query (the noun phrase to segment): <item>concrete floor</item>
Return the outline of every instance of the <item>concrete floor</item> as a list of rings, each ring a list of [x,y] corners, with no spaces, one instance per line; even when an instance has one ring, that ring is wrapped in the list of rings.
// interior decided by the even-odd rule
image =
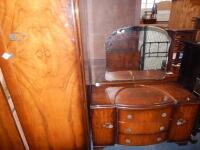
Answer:
[[[194,144],[189,143],[188,145],[180,146],[174,143],[169,143],[165,142],[160,144],[151,145],[147,146],[133,146],[135,147],[131,146],[132,147],[128,146],[120,146],[122,145],[109,146],[103,149],[106,150],[200,150],[200,134],[198,134],[197,137],[197,139],[199,139],[198,143]]]

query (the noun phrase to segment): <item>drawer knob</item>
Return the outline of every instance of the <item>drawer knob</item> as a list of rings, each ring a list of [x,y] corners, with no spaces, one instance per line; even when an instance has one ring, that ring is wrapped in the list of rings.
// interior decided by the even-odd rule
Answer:
[[[164,118],[167,117],[167,113],[162,113],[162,115],[160,115]]]
[[[105,128],[112,129],[113,127],[112,123],[106,123],[102,126]]]
[[[188,96],[187,99],[187,101],[190,101],[191,100]]]
[[[131,133],[133,131],[131,130],[133,129],[130,128],[126,129],[127,134],[128,133]]]
[[[130,114],[128,114],[127,117],[128,120],[130,120],[134,117]]]
[[[163,127],[162,125],[160,128],[160,131],[164,131],[165,129],[164,125]]]
[[[157,142],[159,142],[163,139],[160,137],[159,137],[157,138]]]
[[[127,139],[125,140],[126,144],[131,144],[131,140],[129,139]]]
[[[186,120],[185,120],[181,118],[182,119],[178,119],[177,122],[177,126],[180,126],[186,123]]]

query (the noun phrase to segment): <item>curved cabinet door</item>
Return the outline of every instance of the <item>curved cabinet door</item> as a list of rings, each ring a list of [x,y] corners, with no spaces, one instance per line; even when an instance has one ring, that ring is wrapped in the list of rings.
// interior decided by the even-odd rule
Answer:
[[[0,85],[0,149],[3,150],[24,150],[24,147],[20,138],[20,136],[18,132],[11,114],[11,110],[10,112],[9,108],[6,97],[5,97],[1,84]]]
[[[87,149],[88,145],[88,131],[87,108],[82,70],[82,55],[81,48],[79,44],[79,38],[78,7],[78,1],[74,0],[0,0],[0,7],[1,12],[0,17],[1,36],[0,51],[0,55],[5,57],[1,57],[0,62],[8,87],[12,97],[21,123],[26,137],[31,150],[52,150]]]
[[[178,106],[175,112],[174,117],[172,121],[171,127],[169,131],[169,137],[168,137],[170,141],[186,141],[190,139],[190,136],[192,132],[197,116],[199,109],[199,105],[197,104],[183,104]]]

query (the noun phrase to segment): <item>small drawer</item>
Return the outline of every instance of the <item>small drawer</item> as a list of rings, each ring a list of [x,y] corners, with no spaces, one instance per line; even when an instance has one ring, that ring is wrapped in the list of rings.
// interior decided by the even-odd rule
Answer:
[[[138,146],[147,145],[154,144],[162,142],[166,140],[166,132],[161,132],[163,133],[144,135],[133,135],[119,134],[118,137],[118,144],[133,146]]]
[[[166,121],[167,123],[170,118],[171,118],[172,110],[172,106],[168,106],[168,107],[152,109],[143,109],[139,110],[131,109],[118,109],[118,121],[123,122],[131,122],[135,123],[140,122],[161,122]]]
[[[119,133],[128,134],[153,134],[161,132],[168,130],[169,125],[169,121],[165,121],[163,122],[135,122],[131,123],[119,122],[118,125],[118,129],[119,127],[118,131]]]

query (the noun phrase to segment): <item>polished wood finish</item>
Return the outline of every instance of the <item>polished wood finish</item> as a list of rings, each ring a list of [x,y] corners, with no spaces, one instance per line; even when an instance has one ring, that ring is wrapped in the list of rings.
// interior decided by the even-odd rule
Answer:
[[[31,150],[47,150],[88,149],[89,143],[87,113],[87,102],[86,102],[83,76],[82,69],[82,55],[80,41],[78,15],[78,0],[63,0],[59,1],[55,0],[1,0],[0,5],[1,14],[0,16],[1,24],[0,22],[1,33],[0,54],[7,52],[12,53],[13,57],[7,60],[0,57],[0,64],[20,120],[26,137]]]
[[[200,5],[196,3],[198,1],[199,4],[199,0],[175,0],[173,1],[172,2],[172,6],[170,15],[169,24],[169,29],[194,29],[195,23],[193,17],[200,17]],[[198,31],[197,40],[199,41],[200,39],[200,35]]]
[[[166,140],[166,132],[161,133],[155,134],[150,135],[152,134],[144,135],[131,135],[123,134],[119,134],[118,139],[118,144],[128,145],[131,146],[131,145],[134,146],[138,146],[147,145],[154,144],[162,142]]]
[[[138,80],[142,81],[161,80],[168,80],[170,78],[175,77],[175,74],[167,74],[167,72],[163,70],[146,70],[148,71],[140,70],[130,70],[126,71],[114,71],[112,72],[106,71],[105,76],[105,80],[110,82],[115,81],[140,81]]]
[[[94,87],[93,86],[92,91],[91,95],[92,93],[91,103],[90,101],[91,106],[101,105],[106,106],[104,105],[109,106],[113,106],[114,104],[114,102],[109,100],[108,98],[107,100],[106,92],[106,88],[104,87],[99,86],[101,87]]]
[[[169,136],[168,139],[172,141],[185,141],[190,139],[190,136],[194,126],[197,116],[199,108],[199,105],[190,104],[192,105],[184,104],[186,105],[182,105],[177,108],[173,119],[172,122],[171,128],[169,132]],[[182,125],[181,123],[182,121]]]
[[[162,131],[167,131],[169,126],[169,120],[168,120],[164,122],[162,122],[158,120],[159,121],[153,122],[147,122],[149,121],[143,122],[134,122],[128,123],[119,121],[118,123],[118,127],[119,131],[117,132],[124,134],[154,134],[158,133]]]
[[[172,107],[170,106],[166,107],[162,107],[155,109],[138,110],[132,109],[123,108],[125,109],[119,109],[118,114],[118,120],[122,122],[133,122],[137,123],[146,122],[161,122],[165,123],[169,121],[171,117],[172,113]],[[127,116],[129,115],[134,116],[130,119],[128,119]],[[164,117],[161,116],[163,115],[161,114],[166,113],[166,116]]]
[[[128,106],[129,108],[142,109],[153,108],[157,106],[160,107],[174,104],[174,100],[168,95],[160,90],[153,88],[150,86],[141,85],[141,86],[132,87],[128,88],[129,87],[120,88],[116,89],[116,87],[107,88],[106,91],[107,94],[110,101],[114,101],[117,106]]]
[[[0,149],[3,150],[25,150],[25,149],[22,142],[19,134],[17,129],[13,118],[9,107],[7,101],[6,97],[4,93],[1,84],[0,86]]]
[[[177,102],[179,104],[185,104],[183,103],[189,104],[191,103],[198,104],[198,101],[196,97],[190,92],[186,89],[180,84],[176,83],[167,83],[169,84],[164,84],[150,85],[153,87],[166,92],[172,96]]]
[[[144,84],[135,84],[129,85],[123,84],[110,87],[102,86],[94,88],[93,98],[91,104],[91,113],[95,107],[101,110],[111,107],[116,109],[116,113],[114,121],[115,134],[117,134],[118,142],[119,144],[132,145],[141,145],[152,144],[166,140],[174,141],[179,142],[184,141],[189,139],[191,133],[196,119],[199,106],[199,103],[196,97],[190,92],[177,82],[170,82],[172,83]],[[156,135],[164,135],[157,141],[156,139],[159,137]],[[97,119],[100,122],[104,117]],[[95,130],[95,128],[92,124],[92,129]],[[98,112],[95,116],[98,118]]]
[[[115,133],[116,129],[115,120],[116,116],[115,118],[116,112],[115,114],[115,109],[114,107],[112,108],[92,108],[91,111],[91,120],[92,132],[93,142],[95,146],[113,145],[115,142]]]
[[[197,4],[193,3],[195,0],[175,0],[177,1],[172,1],[172,6],[170,15],[169,24],[169,28],[174,29],[192,29],[194,24],[194,22],[192,22],[193,17],[200,17],[200,11],[199,9],[200,5],[195,5]],[[197,1],[199,0],[196,0]]]

